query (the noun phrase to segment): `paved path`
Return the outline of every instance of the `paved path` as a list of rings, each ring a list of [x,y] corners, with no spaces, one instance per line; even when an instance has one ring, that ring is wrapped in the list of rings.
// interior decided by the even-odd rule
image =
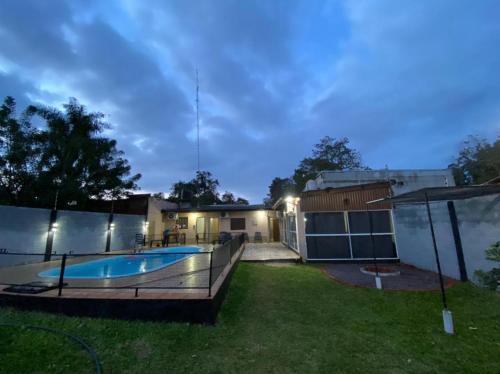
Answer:
[[[404,290],[434,290],[439,289],[439,278],[437,273],[421,269],[405,264],[379,264],[380,267],[389,268],[399,271],[401,275],[389,276],[382,276],[383,289]],[[360,268],[364,266],[371,266],[372,264],[335,264],[324,265],[325,271],[331,276],[340,282],[360,287],[375,288],[375,277],[372,275],[368,275],[361,272]],[[446,288],[456,283],[452,278],[444,277]]]
[[[280,243],[247,243],[243,254],[241,260],[244,261],[296,261],[300,259],[300,256],[294,251],[288,248]]]

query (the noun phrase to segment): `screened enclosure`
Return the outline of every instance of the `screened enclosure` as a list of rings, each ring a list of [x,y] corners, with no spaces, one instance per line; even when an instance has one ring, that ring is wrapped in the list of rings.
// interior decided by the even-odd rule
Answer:
[[[285,214],[281,219],[280,217],[281,225],[279,225],[283,227],[283,241],[287,246],[296,251],[298,251],[297,241],[296,220],[296,216],[291,214]]]
[[[380,259],[395,259],[399,256],[397,254],[391,210],[373,210],[371,211],[353,211],[305,213],[305,220],[307,251],[307,259],[336,260],[353,260],[373,259],[374,256]]]

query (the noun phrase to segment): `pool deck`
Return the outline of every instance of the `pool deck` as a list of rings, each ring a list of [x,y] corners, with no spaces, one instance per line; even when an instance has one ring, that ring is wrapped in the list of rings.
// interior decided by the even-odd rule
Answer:
[[[230,263],[218,269],[220,273],[209,291],[210,265],[210,256],[208,252],[201,252],[167,267],[141,275],[107,279],[65,279],[62,295],[58,297],[58,289],[54,289],[37,294],[23,294],[4,291],[8,284],[23,284],[36,281],[45,281],[49,279],[39,277],[38,273],[47,269],[60,266],[60,260],[47,262],[9,267],[0,269],[0,305],[12,305],[27,309],[40,309],[72,315],[84,315],[131,319],[161,319],[208,323],[214,323],[218,309],[223,299],[232,274],[235,269],[244,250],[244,243],[233,256]],[[104,256],[87,256],[68,259],[67,265],[93,260]],[[51,278],[50,282],[57,283],[57,279]]]

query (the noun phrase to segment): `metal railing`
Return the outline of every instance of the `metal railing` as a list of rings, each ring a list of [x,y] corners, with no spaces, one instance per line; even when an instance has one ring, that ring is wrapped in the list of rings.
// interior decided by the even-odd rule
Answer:
[[[50,290],[57,289],[58,296],[62,295],[64,289],[101,290],[134,290],[136,298],[141,290],[193,290],[204,289],[208,291],[208,296],[212,296],[212,287],[219,279],[228,265],[230,265],[234,256],[245,241],[245,236],[241,234],[233,237],[226,242],[206,251],[196,252],[178,250],[170,252],[142,251],[122,251],[103,253],[90,253],[82,254],[74,253],[52,254],[53,258],[58,256],[61,260],[43,261],[44,253],[30,253],[10,252],[4,249],[0,251],[0,264],[8,256],[22,256],[39,257],[41,261],[24,265],[17,265],[0,268],[0,285],[8,286],[3,292],[22,292],[23,288],[27,288],[47,285]],[[79,264],[86,266],[92,261],[107,258],[116,258],[123,255],[125,262],[131,264],[136,260],[138,272],[128,274],[118,273],[109,266],[101,263],[97,271],[102,273],[100,278],[88,278],[89,272],[87,267],[87,278],[82,278],[86,273]]]
[[[245,232],[235,232],[230,232],[199,233],[192,236],[187,236],[187,234],[182,232],[177,234],[170,233],[168,236],[168,241],[162,234],[146,235],[140,240],[141,246],[150,247],[160,246],[167,247],[173,245],[198,244],[210,244],[214,245],[223,243],[227,240],[227,236],[233,237],[241,234],[245,236],[246,241],[253,243],[265,243],[269,241],[269,237],[258,233],[251,235]]]

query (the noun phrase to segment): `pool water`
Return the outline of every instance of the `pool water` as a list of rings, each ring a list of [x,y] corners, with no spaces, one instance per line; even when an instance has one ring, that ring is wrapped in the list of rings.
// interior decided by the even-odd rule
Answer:
[[[163,248],[146,252],[155,254],[141,254],[131,255],[109,256],[105,258],[66,266],[64,274],[64,278],[84,279],[105,279],[138,275],[158,270],[166,267],[192,256],[196,253],[203,252],[201,247],[185,247]],[[56,267],[39,273],[39,277],[53,277],[58,278],[60,273],[60,268]]]

